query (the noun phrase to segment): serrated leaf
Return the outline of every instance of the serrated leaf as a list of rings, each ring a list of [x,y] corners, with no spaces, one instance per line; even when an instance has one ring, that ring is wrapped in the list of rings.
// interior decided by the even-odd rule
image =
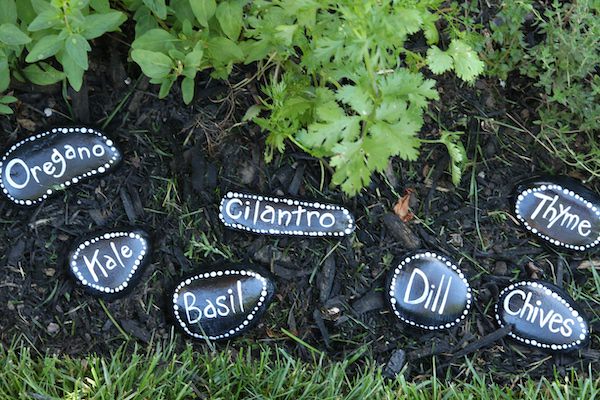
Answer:
[[[430,70],[435,74],[441,74],[453,68],[453,60],[451,56],[447,53],[442,51],[437,46],[433,46],[428,49],[427,54],[426,60]]]
[[[212,18],[216,11],[217,6],[215,0],[190,0],[190,5],[195,16],[199,23],[204,27],[208,27],[208,21]]]
[[[456,132],[442,131],[442,135],[440,139],[440,142],[446,145],[448,151],[451,159],[450,169],[451,169],[452,182],[456,187],[460,184],[462,173],[467,160],[467,156],[466,151],[460,139],[461,132]]]
[[[99,37],[105,33],[115,31],[127,19],[124,13],[117,11],[112,11],[100,14],[98,13],[85,16],[85,23],[83,33],[84,38],[90,40]]]
[[[427,11],[422,14],[423,22],[423,26],[422,28],[426,39],[428,44],[432,45],[438,43],[439,39],[439,34],[436,25],[437,19],[438,21],[438,16],[428,11]]]
[[[354,142],[344,142],[337,145],[333,148],[334,155],[331,159],[330,165],[335,168],[335,172],[332,178],[332,182],[337,185],[341,185],[342,188],[347,194],[354,195],[359,192],[361,188],[369,184],[371,173],[367,167],[364,159],[365,155],[362,146],[362,139]]]
[[[348,105],[360,115],[365,116],[371,113],[373,107],[373,103],[369,95],[368,91],[361,87],[352,85],[344,85],[336,91],[336,98],[340,101]]]
[[[264,108],[264,107],[261,106],[256,104],[251,106],[247,109],[247,110],[242,119],[242,122],[245,122],[253,120],[257,117]]]
[[[43,63],[38,63],[27,66],[22,71],[25,77],[31,82],[37,85],[50,85],[63,80],[66,76],[64,72],[57,70],[49,64],[41,62]]]
[[[483,72],[484,67],[484,63],[480,60],[475,52],[468,44],[461,40],[457,39],[453,39],[449,47],[448,52],[452,57],[454,61],[454,68],[455,72],[459,78],[469,83],[474,82],[475,78]]]
[[[27,43],[31,42],[31,39],[15,25],[11,23],[5,23],[0,26],[0,42],[10,46],[14,46],[23,45]]]
[[[157,52],[140,49],[134,49],[131,54],[132,58],[140,67],[145,75],[154,79],[160,79],[166,77],[171,71],[173,67],[172,60],[167,55]]]
[[[217,19],[224,33],[232,40],[237,40],[241,32],[243,21],[243,10],[244,2],[237,0],[229,0],[220,3],[217,7],[215,13]]]
[[[65,48],[67,52],[76,64],[84,70],[88,70],[88,60],[87,53],[92,50],[89,44],[84,37],[78,34],[71,34],[65,42]]]
[[[158,18],[162,20],[166,19],[167,15],[167,8],[165,2],[165,0],[143,0],[143,2]]]
[[[59,39],[58,35],[52,34],[43,37],[35,43],[26,58],[26,62],[33,63],[45,59],[54,55],[64,46],[64,42]]]

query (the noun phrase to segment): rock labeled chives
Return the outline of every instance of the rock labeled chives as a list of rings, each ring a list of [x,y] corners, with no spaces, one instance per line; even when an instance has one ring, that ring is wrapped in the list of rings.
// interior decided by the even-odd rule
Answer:
[[[219,217],[225,226],[236,229],[262,234],[305,236],[342,236],[351,234],[355,228],[355,220],[347,209],[336,205],[316,202],[310,202],[291,199],[235,193],[230,192],[221,200]]]
[[[581,252],[589,250],[597,246],[600,242],[600,197],[570,177],[555,177],[553,178],[535,178],[521,182],[516,186],[513,205],[513,210],[517,218],[526,229],[545,241],[560,248]]]
[[[388,277],[386,288],[386,296],[393,312],[400,320],[412,326],[430,330],[447,329],[461,322],[467,316],[472,300],[471,289],[467,280],[461,270],[453,263],[445,257],[432,252],[420,252],[404,258]]]
[[[34,205],[44,200],[57,191],[78,183],[86,178],[105,173],[116,166],[122,160],[122,155],[113,142],[102,133],[94,129],[83,127],[73,127],[69,128],[55,128],[32,136],[10,147],[3,156],[0,162],[0,187],[4,195],[18,205]]]
[[[538,281],[522,281],[510,285],[501,292],[495,308],[496,318],[500,326],[512,325],[511,337],[527,345],[552,351],[571,351],[582,347],[589,341],[589,325],[575,301],[563,290],[550,283]]]
[[[69,255],[69,267],[72,274],[84,287],[86,291],[98,297],[113,298],[121,297],[137,283],[150,256],[150,243],[148,235],[139,229],[132,231],[125,231],[109,232],[89,237],[76,245]]]
[[[185,333],[194,338],[198,339],[219,340],[228,339],[242,334],[256,324],[265,313],[273,297],[275,289],[274,282],[266,272],[260,272],[255,268],[242,266],[215,270],[194,275],[187,278],[177,285],[172,296],[172,310],[177,323]]]

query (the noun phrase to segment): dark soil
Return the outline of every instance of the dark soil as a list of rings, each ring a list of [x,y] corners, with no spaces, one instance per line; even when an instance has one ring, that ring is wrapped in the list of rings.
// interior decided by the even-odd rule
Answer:
[[[411,377],[430,376],[434,365],[438,377],[459,377],[466,372],[465,354],[479,371],[493,372],[496,381],[512,383],[525,375],[540,377],[573,367],[585,372],[589,363],[600,369],[599,337],[594,335],[589,348],[569,355],[553,356],[509,342],[494,321],[492,307],[500,289],[513,279],[534,277],[554,281],[559,285],[585,288],[578,299],[598,332],[597,295],[589,269],[579,269],[582,259],[550,250],[520,230],[509,213],[509,196],[514,182],[537,173],[577,174],[556,160],[526,132],[495,123],[500,120],[515,127],[534,130],[535,110],[527,107],[528,97],[535,96],[527,82],[512,81],[507,92],[495,81],[482,79],[473,87],[462,86],[452,79],[441,83],[441,100],[433,105],[423,136],[435,138],[439,124],[450,130],[465,130],[463,140],[472,163],[457,189],[450,182],[447,151],[441,146],[423,146],[419,161],[410,164],[394,159],[385,175],[374,175],[372,184],[355,198],[345,197],[338,188],[330,186],[331,171],[325,163],[291,147],[266,165],[263,158],[265,134],[252,124],[240,122],[248,106],[255,103],[260,81],[234,90],[233,86],[253,71],[235,71],[230,84],[202,77],[197,84],[197,96],[191,106],[184,106],[177,88],[165,101],[157,98],[157,89],[125,66],[126,52],[99,42],[93,60],[85,89],[79,94],[62,91],[60,86],[49,88],[17,87],[14,94],[20,99],[15,116],[0,119],[2,144],[6,147],[38,130],[57,125],[88,122],[103,129],[125,152],[123,166],[112,174],[83,183],[33,208],[17,208],[4,198],[0,203],[0,263],[4,266],[0,275],[0,339],[5,347],[20,339],[39,354],[52,353],[79,356],[93,352],[107,354],[129,338],[142,343],[169,338],[173,328],[166,316],[166,290],[181,277],[220,262],[251,262],[269,268],[277,278],[278,293],[268,313],[256,329],[229,344],[233,349],[257,342],[282,344],[295,356],[312,360],[310,350],[298,344],[282,328],[336,360],[353,357],[385,364],[392,355],[389,375],[407,360]],[[477,299],[467,322],[444,332],[431,333],[410,329],[394,318],[383,304],[382,287],[394,259],[417,247],[443,252],[452,257],[469,277]],[[343,204],[357,217],[357,233],[342,240],[282,238],[251,235],[225,229],[218,220],[218,204],[222,194],[234,189],[247,192],[301,197]],[[86,294],[69,276],[64,259],[74,239],[93,231],[126,226],[144,226],[154,237],[152,260],[140,283],[128,297],[105,304]],[[414,189],[412,209],[417,217],[406,225],[390,212],[408,187]],[[188,340],[179,334],[176,340],[183,346]],[[46,107],[54,110],[51,117],[44,117]],[[128,86],[124,83],[128,75],[134,78]],[[200,351],[207,344],[195,342]]]

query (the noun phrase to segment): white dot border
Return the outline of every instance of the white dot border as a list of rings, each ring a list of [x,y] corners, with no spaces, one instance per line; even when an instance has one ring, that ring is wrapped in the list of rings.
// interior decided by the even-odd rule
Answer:
[[[173,312],[181,328],[189,335],[195,338],[200,339],[218,340],[228,338],[243,331],[251,322],[254,318],[256,314],[263,305],[268,294],[268,283],[266,278],[254,271],[242,269],[242,270],[228,269],[226,270],[212,271],[190,277],[181,282],[176,288],[172,297]],[[222,334],[214,336],[207,336],[192,332],[188,327],[179,314],[179,307],[177,303],[181,290],[195,280],[208,279],[224,276],[229,276],[234,275],[249,276],[260,281],[262,285],[261,294],[255,306],[240,325]]]
[[[148,249],[148,241],[143,235],[133,232],[109,232],[84,241],[78,245],[69,260],[69,266],[72,272],[78,279],[80,283],[95,290],[108,295],[119,293],[127,288],[130,280],[134,277],[140,266],[144,265],[144,258],[146,257]],[[122,237],[128,237],[132,239],[140,241],[142,248],[130,272],[125,280],[115,287],[102,286],[88,281],[83,276],[77,265],[78,258],[81,252],[86,248],[98,242],[114,239]]]
[[[389,285],[387,289],[392,309],[394,313],[400,320],[409,325],[429,330],[439,330],[451,328],[465,319],[469,312],[472,301],[472,295],[471,288],[468,281],[460,268],[446,258],[433,252],[421,252],[404,258],[395,269]],[[434,258],[444,263],[447,268],[450,269],[456,273],[466,286],[467,290],[467,298],[465,307],[460,316],[453,321],[438,325],[425,325],[417,323],[404,317],[396,307],[395,293],[394,289],[397,277],[408,263],[421,258]]]
[[[587,340],[589,336],[589,330],[588,325],[579,312],[573,308],[570,301],[564,298],[559,294],[548,287],[541,282],[531,281],[522,281],[511,284],[500,292],[498,300],[495,306],[495,316],[500,328],[505,326],[499,314],[499,307],[505,294],[521,286],[529,286],[538,289],[544,289],[544,293],[549,296],[558,301],[570,311],[572,316],[577,320],[581,329],[581,336],[576,340],[570,343],[560,344],[554,344],[542,343],[534,339],[526,338],[519,336],[512,332],[507,333],[512,338],[527,345],[545,349],[556,350],[568,350],[573,347],[578,346]]]
[[[573,191],[556,184],[544,184],[539,187],[525,189],[521,191],[517,197],[515,204],[515,212],[516,216],[526,229],[541,238],[554,245],[563,247],[572,250],[581,251],[585,251],[594,247],[600,244],[600,233],[596,240],[583,246],[569,244],[550,237],[541,233],[538,229],[531,227],[523,215],[519,212],[521,202],[527,197],[537,192],[549,191],[551,190],[556,192],[561,195],[570,197],[583,203],[588,209],[592,211],[595,216],[600,220],[600,210],[592,203]]]
[[[246,194],[232,192],[228,192],[222,199],[219,206],[219,218],[226,227],[261,234],[300,236],[322,237],[327,236],[333,236],[340,237],[351,234],[356,229],[355,221],[352,215],[346,208],[336,205],[323,203],[302,201],[294,199],[281,198]],[[226,222],[224,218],[224,211],[223,209],[225,202],[233,198],[255,200],[273,202],[275,207],[279,203],[283,203],[289,205],[300,205],[316,209],[341,211],[348,219],[347,227],[342,231],[332,231],[328,232],[316,231],[290,230],[270,229],[256,229],[240,224],[231,224]]]
[[[12,153],[24,144],[37,140],[52,134],[66,134],[76,132],[86,134],[95,134],[104,140],[105,144],[109,147],[113,154],[109,161],[95,169],[89,171],[57,185],[61,189],[63,189],[93,175],[104,173],[113,167],[121,159],[121,154],[112,141],[100,132],[91,128],[81,127],[74,127],[70,128],[55,128],[29,137],[13,145],[4,155],[0,161],[0,188],[7,197],[16,204],[28,206],[34,205],[46,199],[53,194],[54,188],[48,188],[46,192],[42,196],[37,199],[31,200],[29,199],[25,200],[16,198],[9,193],[2,178],[3,174],[3,164]]]

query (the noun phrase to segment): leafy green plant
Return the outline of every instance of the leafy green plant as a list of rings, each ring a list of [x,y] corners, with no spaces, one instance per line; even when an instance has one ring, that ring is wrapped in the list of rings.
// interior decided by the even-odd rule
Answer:
[[[267,115],[258,115],[259,109],[249,110],[257,124],[269,132],[267,158],[271,159],[273,150],[283,151],[287,139],[315,156],[330,158],[330,164],[336,169],[332,181],[349,194],[355,194],[370,182],[371,173],[384,170],[391,157],[396,156],[406,160],[415,160],[424,141],[418,134],[424,123],[423,114],[430,101],[438,98],[434,80],[425,78],[421,70],[427,66],[435,75],[453,70],[459,78],[470,83],[483,71],[483,64],[468,43],[459,37],[452,37],[448,49],[442,50],[437,46],[439,35],[436,24],[441,15],[435,12],[441,1],[415,2],[370,0],[361,2],[345,1],[280,0],[271,2],[254,1],[250,15],[247,36],[254,41],[247,54],[247,62],[270,56],[277,60],[283,72],[274,74],[271,80],[264,88],[265,97],[261,108]],[[453,161],[453,180],[457,184],[461,176],[458,170],[467,158],[457,135],[448,133],[433,142],[448,144]],[[422,32],[430,46],[426,55],[408,48],[410,36]]]
[[[136,38],[132,45],[131,57],[141,68],[144,74],[151,78],[151,83],[160,84],[159,98],[165,97],[175,82],[181,77],[181,89],[184,102],[189,105],[194,95],[194,82],[197,72],[211,68],[211,76],[222,79],[227,78],[234,64],[244,61],[243,41],[240,36],[244,26],[243,12],[246,0],[231,0],[221,1],[217,4],[215,0],[172,0],[168,3],[163,0],[126,0],[128,8],[135,11],[134,18],[137,22],[136,29]]]
[[[9,107],[9,104],[11,104],[17,101],[16,97],[5,95],[0,95],[0,115],[8,115],[13,114],[13,110]]]

